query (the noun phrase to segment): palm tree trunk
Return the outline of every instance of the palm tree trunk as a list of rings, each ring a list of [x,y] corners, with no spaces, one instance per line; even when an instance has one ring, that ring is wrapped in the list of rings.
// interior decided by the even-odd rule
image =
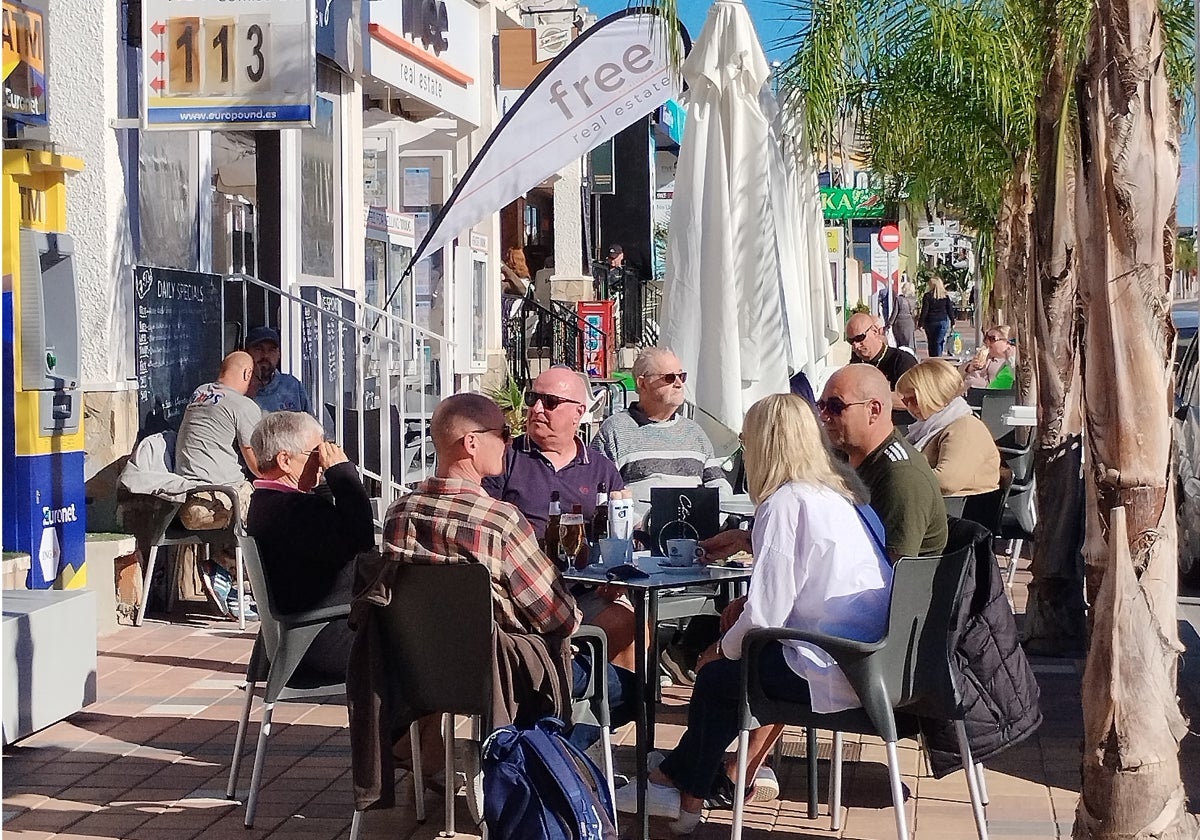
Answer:
[[[1077,169],[1077,145],[1070,133],[1075,123],[1067,117],[1075,70],[1059,28],[1051,26],[1042,94],[1038,103],[1036,139],[1038,175],[1032,289],[1029,302],[1034,352],[1024,354],[1033,358],[1037,384],[1038,422],[1034,467],[1039,518],[1036,528],[1023,642],[1028,651],[1049,655],[1077,655],[1087,648],[1082,555],[1084,492],[1082,473],[1082,416],[1078,356],[1080,328],[1075,213],[1075,173]]]
[[[1089,592],[1094,592],[1091,643],[1083,683],[1084,736],[1081,793],[1073,835],[1080,840],[1115,840],[1119,838],[1194,838],[1198,818],[1187,814],[1177,747],[1187,729],[1176,695],[1176,664],[1180,648],[1176,626],[1176,533],[1172,491],[1170,389],[1172,382],[1167,243],[1178,181],[1178,141],[1169,94],[1157,0],[1098,0],[1094,8],[1080,117],[1081,159],[1077,222],[1081,246],[1079,272],[1084,321],[1083,375],[1089,492],[1086,557]]]

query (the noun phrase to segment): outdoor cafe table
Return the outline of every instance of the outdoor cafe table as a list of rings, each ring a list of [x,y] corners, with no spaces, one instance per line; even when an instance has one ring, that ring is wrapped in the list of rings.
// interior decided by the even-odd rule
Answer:
[[[657,657],[650,657],[650,646],[657,652],[657,629],[660,593],[664,590],[692,586],[716,584],[732,588],[750,579],[752,568],[693,565],[689,567],[665,569],[658,564],[658,558],[640,557],[633,562],[650,576],[643,578],[617,581],[627,588],[635,610],[635,627],[650,627],[653,640],[648,647],[645,633],[635,633],[636,677],[635,681],[636,775],[638,812],[641,825],[640,838],[649,839],[649,817],[646,805],[646,794],[648,778],[648,755],[653,746],[653,735],[655,728],[655,699],[657,695]],[[605,566],[594,564],[582,570],[569,570],[563,576],[571,583],[594,584],[608,583]]]

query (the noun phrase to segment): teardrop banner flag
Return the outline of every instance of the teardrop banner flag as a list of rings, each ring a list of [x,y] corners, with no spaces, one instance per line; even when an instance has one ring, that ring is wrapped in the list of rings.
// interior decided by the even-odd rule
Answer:
[[[409,269],[425,255],[432,254],[469,228],[567,166],[679,93],[681,81],[669,62],[668,35],[680,42],[678,54],[686,56],[691,41],[681,24],[675,33],[656,8],[629,8],[600,20],[566,47],[534,80],[493,130],[413,254]]]

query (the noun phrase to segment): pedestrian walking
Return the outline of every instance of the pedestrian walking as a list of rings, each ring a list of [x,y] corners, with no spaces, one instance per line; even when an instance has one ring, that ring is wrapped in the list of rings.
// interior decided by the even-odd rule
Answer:
[[[934,276],[929,282],[929,287],[923,297],[920,315],[918,320],[926,334],[929,356],[938,357],[942,355],[946,338],[954,321],[954,303],[948,296],[943,280]]]
[[[896,299],[894,318],[891,326],[897,347],[906,347],[915,351],[915,327],[917,310],[915,288],[910,281],[905,280],[901,283],[899,293]]]

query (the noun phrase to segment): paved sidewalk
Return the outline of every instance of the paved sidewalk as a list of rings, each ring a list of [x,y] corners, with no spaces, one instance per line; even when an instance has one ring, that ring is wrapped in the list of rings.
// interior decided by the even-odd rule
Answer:
[[[3,758],[4,836],[26,840],[46,838],[128,838],[132,840],[174,840],[281,837],[321,840],[347,836],[351,817],[348,740],[345,709],[339,705],[280,704],[277,708],[256,826],[251,832],[242,829],[243,808],[223,798],[242,692],[238,689],[254,636],[222,621],[173,626],[154,622],[101,639],[98,702],[89,709],[8,749]],[[989,763],[987,813],[992,837],[1009,839],[1069,837],[1077,795],[1081,718],[1078,706],[1080,663],[1068,660],[1035,661],[1046,722],[1035,736]],[[844,829],[829,832],[827,790],[823,790],[820,819],[806,819],[804,760],[785,759],[779,769],[784,799],[750,809],[747,837],[889,839],[895,837],[882,743],[864,738],[861,745],[847,748],[846,779]],[[921,761],[912,742],[902,742],[902,759],[911,796],[908,807],[917,840],[945,840],[975,836],[962,771],[939,781],[919,774]],[[440,800],[430,798],[428,824],[416,825],[410,783],[399,784],[397,810],[370,814],[364,837],[433,838],[442,826]],[[670,746],[682,729],[686,691],[668,690],[669,709],[660,716],[659,744]],[[711,814],[694,836],[699,839],[727,837],[729,813]],[[1185,765],[1193,768],[1190,789],[1200,791],[1200,753],[1193,735],[1185,743]],[[618,766],[632,764],[631,726],[619,732]],[[473,837],[464,803],[460,795],[457,811],[461,837]],[[248,752],[240,790],[245,795],[252,758]],[[666,824],[654,821],[654,837],[669,837]],[[1022,608],[1025,572],[1018,574],[1018,609]],[[822,788],[827,786],[828,762],[821,762]],[[252,747],[258,729],[253,723],[248,746]]]

